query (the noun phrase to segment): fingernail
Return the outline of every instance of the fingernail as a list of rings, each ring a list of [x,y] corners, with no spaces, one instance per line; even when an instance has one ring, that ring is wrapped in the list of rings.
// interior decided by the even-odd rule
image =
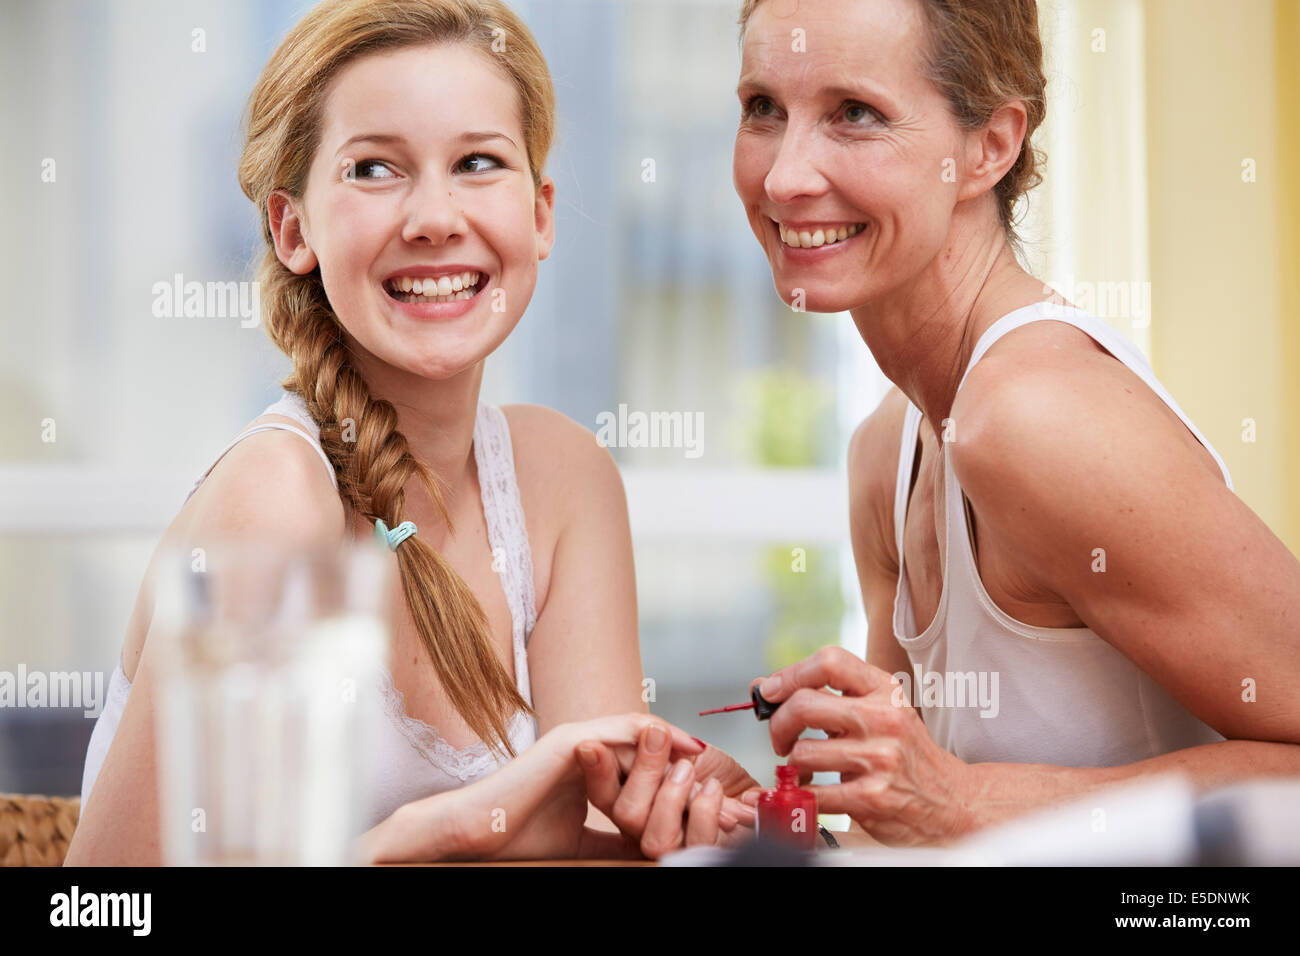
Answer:
[[[583,745],[577,748],[579,760],[584,767],[591,768],[595,766],[598,762],[598,756],[594,748]]]
[[[778,675],[766,678],[759,686],[759,693],[765,698],[770,699],[772,696],[780,691],[782,684],[782,678]]]
[[[672,781],[679,784],[685,782],[688,778],[692,769],[691,763],[688,760],[680,759],[674,769],[672,775]]]
[[[756,805],[758,798],[758,793],[751,791],[742,794],[740,799],[742,803],[751,806]]]
[[[665,730],[658,725],[654,725],[648,730],[646,738],[646,744],[647,750],[651,753],[657,753],[661,751],[666,744],[668,736]]]
[[[708,745],[703,741],[698,738],[692,737],[691,739],[696,743],[700,745],[701,748],[707,748]]]
[[[729,830],[734,828],[739,823],[735,818],[725,811],[721,811],[719,815],[719,819],[724,828]]]
[[[711,796],[717,793],[721,790],[721,785],[717,778],[711,776],[704,786],[703,791],[705,795]]]

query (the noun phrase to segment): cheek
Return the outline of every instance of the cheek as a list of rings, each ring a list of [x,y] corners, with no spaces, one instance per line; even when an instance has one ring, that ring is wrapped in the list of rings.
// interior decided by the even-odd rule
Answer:
[[[770,154],[771,149],[765,142],[750,135],[741,134],[737,137],[733,153],[733,184],[739,197],[748,202],[756,201],[762,197],[763,183],[771,166]]]

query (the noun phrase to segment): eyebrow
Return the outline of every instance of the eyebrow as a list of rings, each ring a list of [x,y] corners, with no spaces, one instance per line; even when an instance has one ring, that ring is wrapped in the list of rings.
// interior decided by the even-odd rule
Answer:
[[[393,133],[366,133],[351,137],[340,146],[335,155],[340,154],[351,145],[361,142],[369,142],[388,145],[404,145],[407,141],[402,135]],[[468,144],[475,144],[497,139],[505,140],[518,149],[513,139],[503,133],[492,131],[467,131],[458,136],[456,141]]]

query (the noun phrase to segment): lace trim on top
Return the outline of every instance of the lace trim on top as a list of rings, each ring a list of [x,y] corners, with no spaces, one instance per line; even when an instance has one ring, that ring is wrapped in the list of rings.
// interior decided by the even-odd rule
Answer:
[[[480,403],[476,418],[473,441],[486,526],[493,555],[493,568],[499,573],[511,616],[516,683],[522,697],[531,704],[526,645],[537,619],[530,546],[516,479],[508,423],[501,409]],[[433,726],[406,713],[404,694],[395,687],[390,670],[381,669],[381,689],[385,712],[414,748],[434,767],[463,782],[501,765],[497,756],[483,740],[464,748],[453,747]],[[286,392],[262,413],[281,415],[296,421],[319,448],[319,429],[299,395]],[[525,711],[518,711],[507,725],[507,733],[517,754],[535,738],[535,723]],[[226,450],[248,435],[271,426],[263,425],[245,430]],[[195,485],[196,490],[207,473]]]
[[[526,645],[536,621],[535,595],[530,548],[514,468],[508,425],[503,412],[492,406],[480,405],[474,432],[474,449],[486,525],[493,554],[493,566],[500,576],[511,615],[516,683],[522,697],[531,704],[531,696]],[[481,740],[464,748],[453,747],[434,726],[407,714],[404,694],[396,687],[388,670],[381,673],[381,689],[387,713],[401,732],[434,767],[463,782],[497,768],[503,760]],[[536,736],[533,717],[519,710],[507,725],[507,734],[518,754]]]

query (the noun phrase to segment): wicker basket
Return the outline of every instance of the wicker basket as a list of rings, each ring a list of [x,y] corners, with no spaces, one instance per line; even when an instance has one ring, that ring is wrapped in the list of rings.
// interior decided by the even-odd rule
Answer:
[[[0,866],[58,866],[62,865],[79,817],[80,797],[55,797],[15,794],[0,794]]]

